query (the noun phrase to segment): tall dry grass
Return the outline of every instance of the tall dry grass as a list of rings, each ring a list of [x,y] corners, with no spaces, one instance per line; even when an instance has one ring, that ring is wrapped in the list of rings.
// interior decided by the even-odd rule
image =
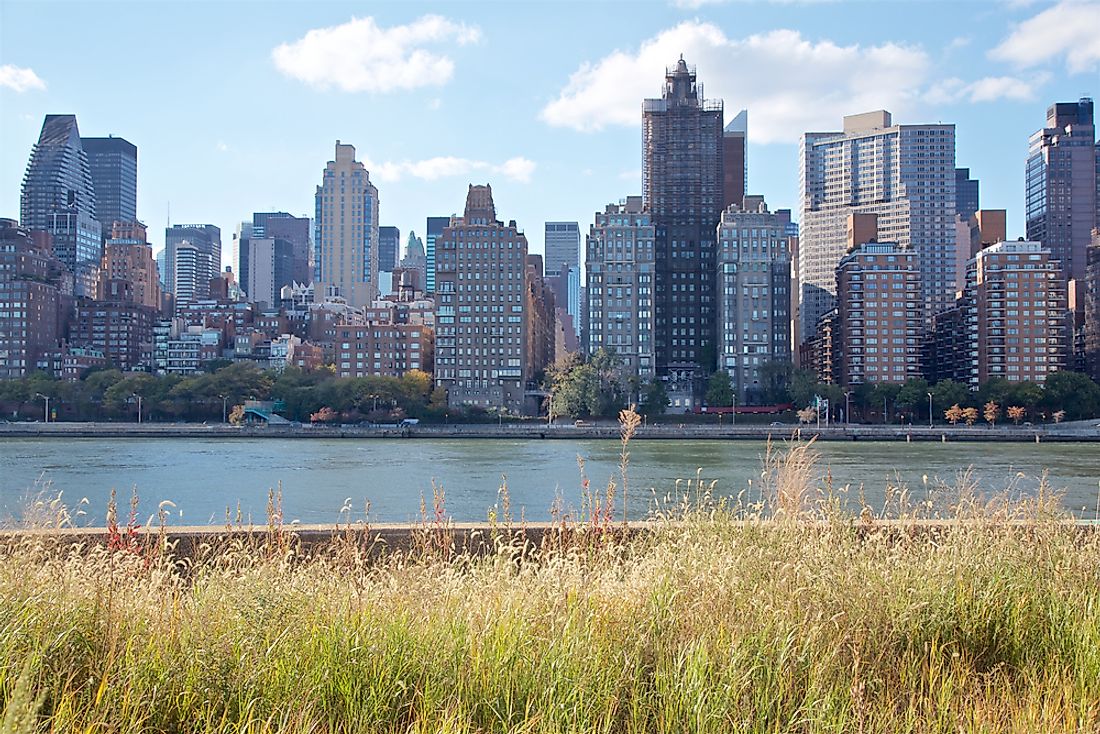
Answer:
[[[1065,521],[1048,495],[1027,501],[983,500],[964,482],[951,503],[931,491],[917,501],[896,500],[904,522],[883,522],[880,509],[844,516],[809,444],[770,452],[762,469],[762,491],[752,502],[717,498],[700,476],[683,486],[680,501],[667,504],[648,535],[606,533],[605,507],[586,521],[607,541],[558,543],[518,552],[516,534],[502,532],[495,551],[478,557],[454,552],[436,492],[421,546],[380,559],[355,547],[355,534],[339,532],[328,550],[308,558],[297,554],[292,536],[275,526],[258,546],[234,540],[180,563],[167,545],[63,547],[41,540],[11,543],[0,558],[0,701],[4,731],[101,732],[832,732],[1090,732],[1100,730],[1100,545],[1095,534]],[[505,482],[494,520],[512,528]],[[629,460],[624,439],[622,473]]]

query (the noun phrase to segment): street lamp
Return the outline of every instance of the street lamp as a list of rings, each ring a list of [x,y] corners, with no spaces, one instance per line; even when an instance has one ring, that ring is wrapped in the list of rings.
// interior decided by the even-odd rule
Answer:
[[[850,399],[851,391],[845,391],[845,414],[844,416],[846,424],[850,424]]]
[[[888,400],[886,396],[884,396],[883,422],[885,426],[888,422],[887,417],[887,400]]]
[[[140,424],[142,421],[142,403],[143,397],[135,393],[131,395],[132,400],[136,401],[137,405],[137,422]]]
[[[36,393],[36,397],[44,399],[45,403],[44,422],[48,423],[50,414],[49,411],[49,405],[50,397],[41,393]]]
[[[222,423],[227,422],[227,405],[228,395],[218,395],[222,400],[223,406],[222,419]]]
[[[736,426],[736,403],[737,395],[735,390],[732,394],[732,402],[731,425]]]
[[[929,429],[933,428],[933,403],[932,405],[933,397],[933,393],[928,391],[929,407]]]

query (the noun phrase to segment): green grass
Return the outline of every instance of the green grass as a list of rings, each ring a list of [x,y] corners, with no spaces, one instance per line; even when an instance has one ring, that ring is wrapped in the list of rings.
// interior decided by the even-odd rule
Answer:
[[[801,446],[767,461],[768,507],[744,507],[712,502],[696,482],[689,503],[655,520],[655,532],[628,542],[616,542],[604,525],[575,542],[522,556],[514,543],[484,557],[452,557],[429,546],[370,563],[341,541],[319,557],[298,558],[284,537],[256,547],[230,541],[187,564],[174,563],[169,554],[18,542],[0,555],[0,706],[4,732],[647,732],[1090,732],[1100,730],[1100,542],[1094,534],[1064,522],[1048,501],[980,503],[970,498],[938,511],[943,523],[929,531],[914,523],[937,512],[929,506],[911,508],[902,525],[841,516],[819,495],[811,448]]]

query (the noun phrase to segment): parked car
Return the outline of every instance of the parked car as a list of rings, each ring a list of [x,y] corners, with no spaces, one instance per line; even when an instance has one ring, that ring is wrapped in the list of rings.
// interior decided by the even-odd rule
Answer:
[[[398,424],[400,427],[415,426],[419,424],[419,419],[413,418],[405,418]]]

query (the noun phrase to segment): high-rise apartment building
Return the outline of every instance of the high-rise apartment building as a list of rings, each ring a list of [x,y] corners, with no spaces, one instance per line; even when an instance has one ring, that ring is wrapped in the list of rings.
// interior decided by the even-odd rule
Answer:
[[[622,360],[624,372],[648,381],[656,377],[655,314],[655,228],[650,214],[644,210],[641,196],[631,196],[616,204],[608,204],[602,212],[597,212],[586,240],[586,258],[587,306],[582,325],[582,350],[589,355],[601,348],[612,351]]]
[[[180,224],[165,228],[164,271],[165,289],[174,295],[177,307],[208,296],[210,279],[221,276],[221,231],[217,226],[209,224]]]
[[[89,161],[89,169],[96,197],[96,213],[105,239],[110,236],[115,221],[133,222],[137,220],[137,149],[135,145],[120,137],[109,136],[105,138],[82,137],[81,143]]]
[[[732,205],[723,212],[718,231],[718,367],[728,373],[739,404],[765,403],[766,375],[762,369],[770,362],[791,363],[790,311],[791,257],[788,229],[789,217],[769,212],[762,196],[746,196],[742,205]]]
[[[357,307],[368,306],[378,295],[378,273],[379,269],[378,234],[379,197],[377,188],[370,182],[368,172],[363,164],[355,159],[355,147],[336,141],[334,160],[328,162],[321,183],[316,190],[316,223],[317,273],[314,297],[319,302],[334,296],[341,297],[350,305]]]
[[[969,264],[966,294],[971,383],[974,388],[994,377],[1015,381],[1043,383],[1048,374],[1064,367],[1066,363],[1066,285],[1061,275],[1058,262],[1042,244],[1037,242],[1016,241],[997,243],[979,250]]]
[[[270,308],[279,304],[281,289],[293,285],[296,261],[294,244],[285,238],[272,236],[258,237],[254,234],[241,242],[241,284],[250,301],[256,303],[264,303]]]
[[[38,141],[32,151],[23,181],[21,195],[21,226],[27,230],[48,232],[52,239],[54,255],[73,273],[76,295],[94,295],[98,267],[102,254],[102,231],[97,216],[96,197],[87,156],[83,149],[75,115],[46,115]]]
[[[853,247],[841,260],[836,269],[837,313],[833,347],[834,376],[840,384],[848,386],[864,383],[901,382],[921,376],[921,338],[924,331],[919,261],[917,255],[909,248],[897,244],[871,241],[857,236]]]
[[[747,136],[748,114],[747,110],[741,110],[725,127],[722,140],[723,172],[723,187],[722,206],[724,210],[733,205],[741,206],[746,194],[747,184]]]
[[[655,342],[657,374],[667,378],[671,392],[701,396],[703,376],[714,369],[716,360],[715,237],[723,202],[723,106],[721,100],[706,100],[694,70],[682,58],[667,70],[661,98],[643,101],[643,200],[655,227],[655,272],[654,295],[656,325]]]
[[[555,362],[556,339],[555,296],[551,285],[544,276],[544,268],[541,256],[528,254],[525,281],[525,301],[524,305],[527,325],[525,362],[529,367],[532,376]]]
[[[1086,265],[1086,250],[1090,242],[1092,229],[1098,226],[1098,152],[1092,98],[1082,98],[1077,102],[1057,103],[1048,108],[1046,127],[1031,135],[1026,169],[1026,227],[1028,240],[1041,243],[1059,263],[1065,279],[1080,279],[1084,277]]]
[[[401,240],[399,228],[391,226],[381,226],[379,230],[379,271],[391,272],[398,266],[400,254]]]
[[[470,185],[464,215],[452,218],[435,242],[435,284],[437,289],[436,382],[447,390],[449,406],[471,405],[520,412],[524,409],[526,381],[540,368],[526,362],[528,325],[526,308],[527,240],[514,221],[504,224],[497,219],[490,185]]]
[[[38,368],[58,349],[63,332],[63,314],[71,305],[71,279],[61,262],[54,257],[48,245],[48,235],[36,237],[12,219],[0,219],[0,378],[18,378]],[[67,294],[65,278],[69,278]]]
[[[1087,265],[1083,293],[1083,331],[1085,363],[1087,373],[1095,380],[1100,382],[1100,228],[1093,230],[1091,243],[1087,253]]]
[[[878,215],[878,240],[893,242],[915,256],[920,272],[922,317],[927,325],[934,314],[953,306],[956,287],[956,217],[955,125],[894,125],[890,113],[883,110],[845,117],[843,131],[805,133],[800,144],[802,209],[799,246],[800,314],[804,340],[812,333],[818,318],[836,304],[836,268],[846,251],[848,216],[853,213]]]
[[[443,233],[444,228],[448,226],[451,220],[449,217],[427,217],[426,226],[426,234],[424,243],[425,249],[425,274],[424,289],[425,293],[430,295],[436,293],[436,285],[435,281],[437,240]]]

